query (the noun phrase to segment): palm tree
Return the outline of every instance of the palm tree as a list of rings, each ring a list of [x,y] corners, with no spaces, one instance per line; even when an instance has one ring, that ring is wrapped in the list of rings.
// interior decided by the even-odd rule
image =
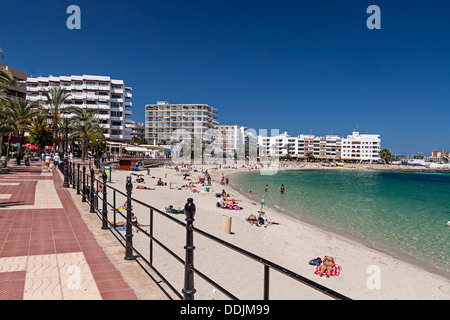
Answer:
[[[86,159],[88,144],[89,141],[93,135],[103,135],[103,130],[100,124],[99,119],[95,117],[96,113],[92,111],[87,111],[80,108],[70,108],[75,115],[76,116],[72,118],[71,125],[73,140],[80,140],[81,142],[82,158],[84,162]],[[81,119],[84,118],[85,122],[84,126],[81,125]]]
[[[311,162],[310,161],[315,159],[314,155],[311,153],[309,152],[305,154],[305,159],[306,157],[307,162]]]
[[[15,79],[9,71],[4,68],[0,67],[0,92],[2,92],[6,90],[7,86],[14,86],[16,85],[16,81]]]
[[[44,96],[46,97],[46,100],[41,101],[43,105],[46,105],[48,111],[53,117],[52,127],[53,133],[53,148],[56,153],[58,132],[59,131],[58,124],[62,118],[62,114],[69,112],[64,107],[64,101],[71,95],[64,88],[58,87],[51,87],[48,92],[44,92]]]
[[[31,120],[31,127],[30,138],[35,141],[35,143],[38,148],[37,152],[39,156],[40,155],[44,145],[43,140],[48,130],[46,118],[46,114],[41,112],[33,117]]]
[[[6,107],[0,103],[0,157],[3,153],[3,145],[4,133],[8,133],[13,131],[13,129],[11,125],[12,121],[8,115],[6,111]]]
[[[290,160],[292,158],[291,153],[292,150],[294,150],[294,145],[290,143],[289,143],[285,145],[284,144],[283,148],[287,153],[286,158]]]
[[[0,67],[0,155],[2,154],[3,146],[3,141],[4,133],[12,133],[11,121],[12,122],[8,115],[8,112],[6,112],[6,104],[9,102],[5,94],[6,90],[8,86],[16,86],[16,80],[9,71],[2,67]],[[4,57],[3,52],[0,47],[0,57]]]
[[[9,117],[11,121],[10,125],[15,133],[19,138],[19,152],[22,157],[22,145],[24,141],[25,132],[29,132],[31,128],[31,119],[40,113],[39,105],[36,101],[30,102],[26,100],[16,97],[9,97],[6,106],[5,110]]]
[[[384,149],[379,152],[380,158],[387,164],[389,164],[391,162],[392,158],[391,153],[389,149],[384,148]]]
[[[9,71],[2,67],[0,67],[0,93],[1,93],[5,90],[7,86],[12,86],[16,85],[16,81],[15,79]],[[0,57],[4,57],[2,50],[0,48]]]

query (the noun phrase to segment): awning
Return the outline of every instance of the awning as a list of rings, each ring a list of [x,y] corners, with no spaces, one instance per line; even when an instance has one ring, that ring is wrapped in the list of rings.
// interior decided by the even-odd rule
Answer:
[[[125,147],[125,151],[126,150],[130,152],[146,152],[150,151],[146,148],[139,147],[133,146],[129,146],[131,147]]]

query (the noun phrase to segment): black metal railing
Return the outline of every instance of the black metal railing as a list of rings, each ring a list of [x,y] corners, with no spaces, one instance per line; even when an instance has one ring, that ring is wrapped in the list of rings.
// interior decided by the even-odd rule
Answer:
[[[350,300],[350,298],[261,257],[234,245],[193,226],[196,209],[192,199],[188,199],[184,209],[186,219],[185,223],[163,211],[132,197],[132,188],[131,176],[127,177],[125,188],[125,193],[107,184],[107,174],[103,171],[101,180],[95,178],[94,168],[87,172],[85,166],[81,167],[72,163],[70,171],[72,187],[77,189],[77,194],[81,194],[83,202],[89,203],[91,213],[96,213],[102,222],[102,229],[109,229],[125,248],[125,260],[135,260],[143,267],[142,263],[137,258],[142,259],[175,294],[178,298],[186,300],[193,300],[196,292],[194,285],[194,274],[198,276],[229,298],[235,300],[239,300],[236,296],[194,267],[194,248],[193,234],[195,233],[207,239],[236,252],[262,265],[264,270],[263,275],[263,300],[269,300],[270,276],[270,270],[276,271],[287,277],[291,278],[324,294],[338,300]],[[153,221],[155,214],[168,219],[174,223],[186,228],[185,260],[155,237]],[[155,244],[168,253],[177,261],[184,266],[184,287],[181,292],[172,285],[161,272],[154,267],[153,258],[153,248]],[[149,232],[133,221],[132,205],[140,205],[149,210]],[[147,259],[133,244],[133,228],[149,238],[149,256]],[[117,208],[118,196],[127,201],[124,205],[126,212],[126,216]],[[119,226],[117,222],[118,215],[126,221],[125,225]],[[112,210],[112,221],[108,220],[108,208]],[[126,230],[125,236],[119,231],[123,226]],[[98,207],[100,200],[103,207]]]

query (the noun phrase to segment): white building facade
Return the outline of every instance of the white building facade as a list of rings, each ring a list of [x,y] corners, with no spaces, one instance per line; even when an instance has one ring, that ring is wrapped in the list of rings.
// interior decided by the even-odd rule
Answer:
[[[206,104],[170,104],[166,101],[157,101],[157,104],[147,104],[145,107],[145,137],[150,144],[169,144],[175,137],[175,132],[182,132],[195,138],[201,139],[207,143],[212,143],[212,139],[214,134],[213,129],[218,126],[216,109]]]
[[[375,162],[380,160],[379,151],[380,153],[380,146],[381,142],[380,135],[370,134],[361,134],[358,132],[353,132],[352,135],[348,135],[347,138],[342,138],[342,160],[355,160],[363,162]]]
[[[64,103],[64,107],[77,106],[87,111],[94,111],[103,129],[106,139],[113,141],[127,141],[131,140],[131,128],[127,127],[127,123],[132,123],[129,118],[132,114],[131,108],[132,88],[124,85],[124,81],[112,79],[108,76],[85,75],[81,76],[60,76],[56,77],[51,75],[48,77],[28,77],[25,84],[27,89],[27,100],[32,101],[45,101],[44,92],[51,87],[56,87],[60,86],[70,93],[69,97]]]
[[[213,146],[219,148],[227,155],[233,155],[239,151],[244,149],[246,141],[246,127],[235,125],[218,125],[214,130],[214,139]]]
[[[334,135],[327,135],[323,137],[312,135],[301,135],[294,137],[284,132],[284,133],[272,136],[266,136],[258,135],[258,147],[261,154],[265,154],[271,156],[298,158],[307,158],[311,156],[318,160],[347,160],[363,162],[375,162],[380,159],[379,155],[381,142],[380,135],[362,134],[355,132],[345,138]]]

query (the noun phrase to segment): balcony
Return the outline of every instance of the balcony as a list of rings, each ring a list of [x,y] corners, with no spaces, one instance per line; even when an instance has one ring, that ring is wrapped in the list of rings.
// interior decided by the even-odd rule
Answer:
[[[123,140],[123,135],[121,134],[111,134],[109,135],[110,139],[111,140]]]
[[[27,100],[30,101],[38,101],[42,99],[42,100],[46,100],[46,97],[42,96],[44,97],[41,97],[38,95],[34,96],[27,96]]]
[[[72,93],[71,96],[72,99],[81,100],[85,99],[86,95],[82,94],[80,94]]]
[[[99,85],[98,88],[98,90],[103,91],[110,91],[111,89],[112,88],[108,85]]]
[[[112,87],[110,91],[111,91],[111,93],[119,94],[123,94],[124,93],[124,89],[122,88],[118,88]]]
[[[101,101],[110,101],[110,96],[108,95],[98,95],[98,100]]]

